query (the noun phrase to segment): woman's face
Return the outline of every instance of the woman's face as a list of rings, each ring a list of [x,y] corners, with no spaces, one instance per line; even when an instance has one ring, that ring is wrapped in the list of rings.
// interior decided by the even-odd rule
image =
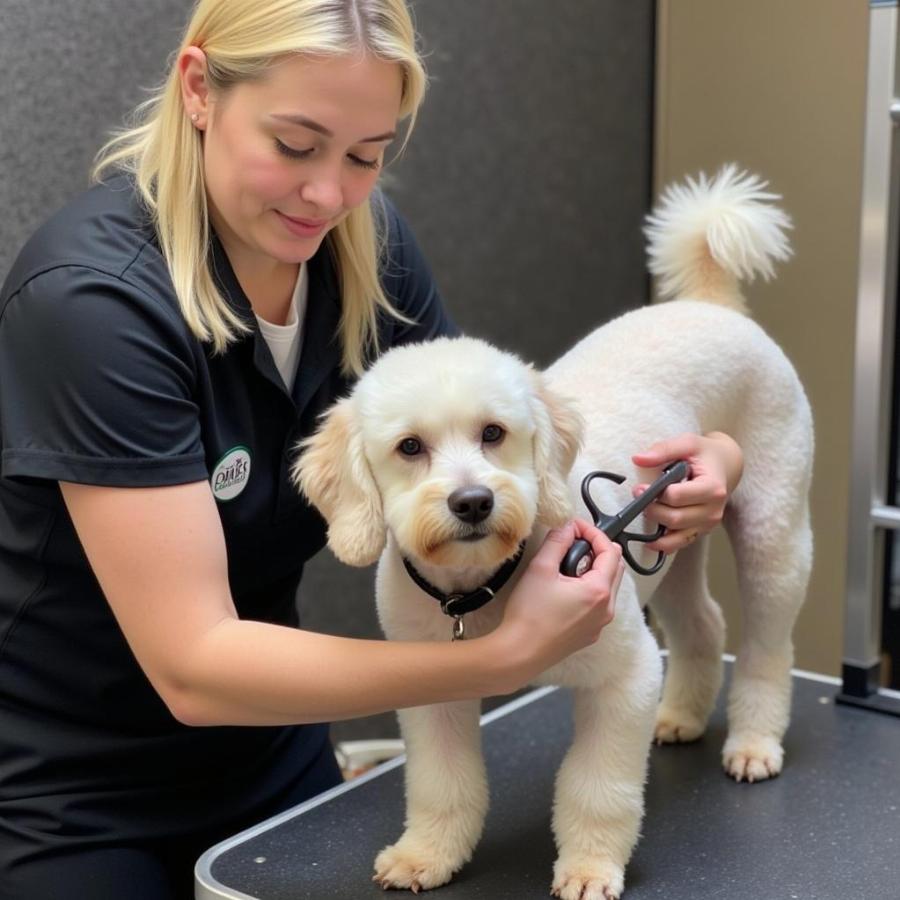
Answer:
[[[306,261],[316,252],[328,230],[367,199],[376,182],[387,145],[395,134],[401,101],[402,77],[401,66],[365,55],[333,57],[290,57],[278,63],[262,81],[239,84],[217,99],[214,95],[196,123],[204,129],[205,178],[212,222],[236,268],[254,269]]]

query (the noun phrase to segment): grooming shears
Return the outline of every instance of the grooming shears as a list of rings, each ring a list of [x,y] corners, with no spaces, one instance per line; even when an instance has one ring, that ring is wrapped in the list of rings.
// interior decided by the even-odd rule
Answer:
[[[621,485],[625,480],[624,476],[602,471],[592,471],[582,480],[581,491],[582,497],[598,528],[622,547],[623,557],[636,573],[650,575],[658,571],[664,563],[665,553],[659,552],[656,562],[651,567],[644,567],[635,560],[629,549],[629,542],[650,543],[659,539],[667,532],[665,526],[660,525],[653,534],[644,534],[626,531],[625,528],[671,485],[690,477],[690,467],[686,461],[679,460],[663,470],[662,474],[639,496],[614,515],[608,515],[599,510],[590,493],[590,483],[597,478],[604,478]],[[578,578],[592,567],[594,556],[590,543],[579,538],[572,545],[560,565],[560,573]]]

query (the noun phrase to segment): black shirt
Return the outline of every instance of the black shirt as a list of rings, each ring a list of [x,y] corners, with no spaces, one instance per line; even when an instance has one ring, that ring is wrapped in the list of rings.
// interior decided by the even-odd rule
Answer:
[[[114,831],[120,839],[186,832],[270,799],[328,737],[324,726],[189,728],[174,719],[139,668],[91,571],[60,494],[58,480],[110,486],[159,486],[213,479],[226,544],[231,592],[240,617],[296,626],[295,594],[304,562],[325,544],[325,524],[288,481],[295,442],[314,428],[316,417],[350,386],[340,371],[340,294],[327,240],[309,263],[309,294],[300,364],[292,394],[288,394],[222,247],[215,239],[212,250],[216,279],[227,300],[255,330],[216,356],[186,328],[155,233],[126,176],[119,176],[82,194],[45,224],[21,251],[0,293],[0,817],[51,832]],[[421,254],[404,220],[387,204],[388,252],[381,282],[394,305],[417,324],[380,316],[382,348],[454,332]]]

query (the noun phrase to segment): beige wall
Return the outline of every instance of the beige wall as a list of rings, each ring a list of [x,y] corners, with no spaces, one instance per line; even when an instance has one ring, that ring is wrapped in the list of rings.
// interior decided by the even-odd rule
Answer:
[[[659,0],[655,181],[657,189],[668,181],[733,160],[768,179],[794,220],[794,260],[781,267],[776,282],[752,284],[746,292],[756,320],[778,341],[797,367],[814,409],[817,444],[812,499],[816,559],[807,602],[795,631],[797,667],[838,675],[841,661],[849,473],[849,438],[869,3],[856,0]],[[713,549],[712,591],[725,609],[729,625],[729,650],[734,652],[740,624],[732,564],[725,538],[717,535]]]

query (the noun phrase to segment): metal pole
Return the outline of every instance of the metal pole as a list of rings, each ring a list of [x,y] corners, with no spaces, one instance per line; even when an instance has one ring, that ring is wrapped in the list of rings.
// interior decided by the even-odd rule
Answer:
[[[851,487],[849,513],[848,563],[842,691],[838,700],[900,714],[900,703],[879,693],[883,551],[886,531],[900,527],[900,509],[887,506],[888,458],[897,282],[898,246],[898,194],[900,190],[900,144],[896,130],[900,111],[898,83],[898,10],[896,1],[870,3],[869,53],[854,377]]]

